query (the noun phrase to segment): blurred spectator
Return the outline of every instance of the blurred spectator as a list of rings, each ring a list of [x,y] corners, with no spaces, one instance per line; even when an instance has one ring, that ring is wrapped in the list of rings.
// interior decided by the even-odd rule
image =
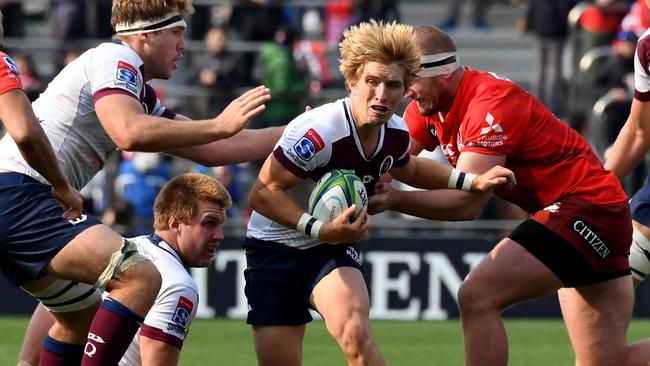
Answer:
[[[636,0],[632,5],[627,13],[624,17],[621,23],[621,30],[628,32],[634,32],[639,38],[647,28],[650,27],[650,13],[647,0]]]
[[[370,19],[381,20],[388,22],[395,21],[400,22],[400,15],[396,0],[352,0],[352,17],[350,25],[359,24],[359,23],[369,21]]]
[[[19,69],[21,74],[20,77],[25,92],[30,101],[34,101],[43,90],[43,85],[35,68],[31,55],[24,54],[15,56],[13,59]]]
[[[625,122],[630,112],[632,95],[634,88],[634,55],[638,38],[635,33],[622,31],[612,46],[612,54],[598,69],[594,78],[595,88],[600,91],[600,95],[606,95],[607,103],[598,122],[600,130],[595,135],[604,141],[597,141],[600,151],[614,142]]]
[[[579,19],[579,23],[582,30],[581,35],[581,40],[582,48],[580,51],[580,56],[589,50],[596,47],[610,45],[615,38],[620,27],[622,20],[629,8],[629,0],[595,0],[592,6],[588,7],[583,13]]]
[[[224,185],[230,194],[232,199],[232,205],[229,211],[228,217],[241,217],[248,202],[244,202],[245,194],[242,185],[242,179],[241,174],[242,168],[236,164],[231,165],[214,167],[207,167],[200,165],[196,165],[195,170],[197,172],[215,177],[220,183]]]
[[[187,73],[187,80],[190,85],[200,85],[207,88],[213,93],[219,93],[219,95],[209,98],[209,110],[201,111],[207,115],[212,115],[222,110],[229,102],[232,98],[233,94],[229,93],[233,88],[244,86],[249,84],[246,76],[244,75],[241,66],[241,57],[237,54],[227,50],[228,35],[225,29],[220,26],[212,26],[205,34],[204,39],[207,52],[194,59]]]
[[[535,36],[535,48],[536,52],[535,63],[535,78],[533,88],[534,94],[554,113],[559,116],[564,115],[565,86],[563,80],[562,64],[564,47],[568,34],[568,26],[567,19],[570,11],[576,3],[575,0],[530,0],[524,17],[519,23],[519,30],[529,32]]]
[[[601,89],[603,94],[613,89],[620,89],[616,93],[628,100],[634,85],[634,57],[638,36],[633,32],[625,31],[621,31],[612,46],[612,54],[596,72],[594,79],[595,86],[599,89]],[[627,118],[627,113],[623,118]],[[619,131],[613,137],[615,138]]]
[[[325,35],[327,47],[331,49],[336,48],[342,37],[343,32],[347,26],[352,22],[352,0],[325,0]]]
[[[131,152],[133,153],[123,153],[125,158],[119,165],[117,177],[115,181],[115,188],[117,193],[121,200],[129,204],[132,209],[132,230],[133,234],[140,235],[149,232],[153,224],[153,205],[157,194],[162,187],[172,177],[170,164],[161,154],[155,153]]]
[[[473,28],[476,30],[484,31],[488,29],[488,24],[486,20],[486,16],[487,10],[490,4],[491,0],[473,0]],[[448,14],[446,19],[440,26],[441,29],[445,31],[452,31],[456,29],[459,19],[461,10],[464,0],[454,0],[449,2]]]
[[[259,128],[283,125],[287,123],[304,111],[307,93],[307,86],[305,82],[305,72],[304,67],[300,68],[293,55],[293,47],[295,39],[295,33],[289,28],[284,26],[275,31],[274,42],[267,42],[262,45],[259,54],[259,60],[260,82],[271,90],[272,99],[267,102],[265,111],[254,122],[254,127]]]
[[[2,11],[3,17],[2,21],[4,30],[4,37],[23,37],[25,34],[25,18],[23,10],[22,1],[14,1],[0,0],[0,10]]]
[[[53,33],[56,38],[63,40],[79,39],[87,36],[85,24],[85,1],[81,0],[53,0],[54,4],[51,11],[51,19],[50,23],[53,28]]]

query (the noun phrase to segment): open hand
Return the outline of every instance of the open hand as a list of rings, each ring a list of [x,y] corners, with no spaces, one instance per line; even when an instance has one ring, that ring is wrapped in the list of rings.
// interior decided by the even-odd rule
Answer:
[[[222,135],[222,138],[227,138],[237,133],[245,127],[250,120],[265,110],[265,103],[271,98],[270,89],[263,86],[259,86],[246,92],[231,102],[215,119],[218,128]]]

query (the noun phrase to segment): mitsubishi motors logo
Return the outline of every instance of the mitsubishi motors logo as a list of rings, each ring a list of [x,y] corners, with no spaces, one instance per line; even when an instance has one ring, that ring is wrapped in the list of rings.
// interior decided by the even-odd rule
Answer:
[[[484,135],[488,133],[492,130],[495,132],[499,133],[503,132],[503,130],[500,125],[499,123],[494,124],[494,117],[488,112],[486,116],[485,120],[488,125],[488,127],[482,128],[480,134]]]

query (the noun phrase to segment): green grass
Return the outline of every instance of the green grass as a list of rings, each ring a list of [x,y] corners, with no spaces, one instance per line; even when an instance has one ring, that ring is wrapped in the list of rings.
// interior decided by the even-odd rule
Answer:
[[[446,321],[423,321],[419,322],[373,321],[373,332],[388,365],[462,365],[462,336],[458,320]],[[184,345],[180,364],[185,366],[222,365],[256,365],[250,329],[242,320],[198,320],[194,321],[188,338]],[[510,343],[510,365],[551,366],[573,365],[573,355],[565,329],[561,320],[506,320]],[[304,366],[321,366],[344,365],[344,360],[337,346],[327,333],[321,320],[308,325],[304,348]],[[14,365],[27,321],[26,317],[0,317],[2,336],[0,343],[0,365]],[[650,336],[650,320],[633,320],[627,338],[633,342]]]

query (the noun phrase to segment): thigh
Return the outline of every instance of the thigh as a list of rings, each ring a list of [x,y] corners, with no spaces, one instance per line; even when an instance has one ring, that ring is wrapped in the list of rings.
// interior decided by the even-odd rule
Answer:
[[[316,285],[312,293],[312,302],[315,308],[327,323],[341,323],[354,314],[368,319],[370,305],[369,300],[369,295],[363,275],[359,269],[351,267],[339,267],[334,269],[321,279]]]
[[[471,300],[476,301],[488,302],[493,306],[503,308],[522,301],[541,297],[554,292],[563,285],[561,281],[550,269],[518,243],[510,238],[505,238],[469,273],[463,283],[464,290],[470,290]]]
[[[302,363],[302,346],[306,325],[300,325],[298,326],[253,326],[253,331],[254,345],[258,360],[259,366],[300,366]]]
[[[65,220],[62,216],[63,211],[51,193],[51,187],[37,182],[31,178],[18,173],[0,173],[0,267],[9,281],[19,286],[27,282],[42,277],[48,263],[60,250],[82,232],[91,227],[101,224],[96,218],[85,214],[77,220]]]
[[[573,288],[565,288],[558,292],[563,315],[577,359],[577,364],[584,365],[621,365],[626,358],[627,351],[625,334],[632,314],[633,302],[633,295],[632,280],[627,276],[595,284]]]
[[[46,273],[58,277],[86,283],[90,284],[94,284],[110,262],[112,254],[120,250],[123,244],[123,237],[116,233],[106,225],[95,225],[78,235],[70,242],[51,260],[46,269]]]

